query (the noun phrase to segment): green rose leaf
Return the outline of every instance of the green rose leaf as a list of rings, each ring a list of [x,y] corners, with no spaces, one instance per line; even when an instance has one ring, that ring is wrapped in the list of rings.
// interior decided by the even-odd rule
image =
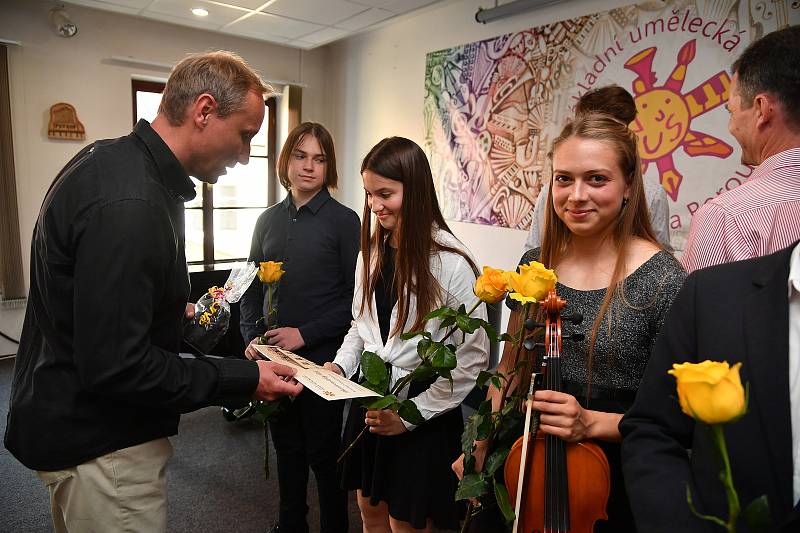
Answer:
[[[455,496],[455,500],[463,500],[471,498],[477,498],[487,493],[488,491],[488,487],[485,478],[479,474],[466,474],[460,481]]]
[[[414,425],[422,425],[425,421],[414,402],[408,399],[401,402],[397,411],[398,414],[401,418]]]
[[[428,364],[423,363],[418,366],[412,373],[412,381],[415,381],[427,379],[435,375],[436,371],[433,367]]]
[[[507,333],[502,333],[497,339],[499,343],[500,341],[507,342],[513,342],[515,338],[511,335]]]
[[[518,411],[516,411],[502,418],[502,422],[498,427],[495,441],[498,445],[503,444],[510,446],[515,442],[522,431],[524,415]]]
[[[408,340],[417,336],[421,336],[430,339],[432,334],[426,331],[422,330],[420,331],[415,331],[402,333],[400,336],[401,340]]]
[[[762,495],[751,502],[740,515],[740,519],[744,521],[750,530],[755,531],[767,531],[772,529],[772,522],[769,510],[769,504],[766,495]]]
[[[478,376],[476,380],[476,384],[478,388],[483,388],[488,380],[494,375],[492,372],[486,371],[481,371]]]
[[[463,468],[464,472],[475,472],[475,461],[476,463],[475,457],[471,455],[465,454],[464,459]]]
[[[431,359],[431,364],[434,368],[451,370],[456,368],[457,362],[455,353],[447,346],[439,344],[436,348]]]
[[[480,323],[480,327],[482,327],[486,333],[488,337],[491,342],[498,342],[498,337],[496,329],[488,322],[484,320],[478,319]]]
[[[394,394],[389,394],[372,402],[367,408],[377,410],[385,409],[389,407],[394,404],[398,403],[398,399]]]
[[[515,401],[508,401],[504,406],[501,412],[503,416],[507,415],[512,412],[515,408],[517,402]]]
[[[462,451],[465,453],[471,453],[475,439],[477,440],[478,427],[483,421],[487,417],[479,413],[473,413],[468,419],[461,437]]]
[[[445,329],[451,326],[456,323],[456,317],[454,316],[449,316],[442,320],[440,327],[441,329]]]
[[[482,415],[490,415],[492,412],[492,404],[491,400],[485,400],[480,403],[478,410],[478,413]]]
[[[362,384],[364,387],[377,393],[380,395],[385,395],[388,390],[389,381],[388,376],[385,381],[377,384],[373,384],[365,380]],[[367,404],[372,401],[372,397],[367,399]]]
[[[268,401],[257,401],[254,406],[255,411],[253,417],[258,421],[265,423],[275,418],[283,409],[288,403],[284,398]]]
[[[500,376],[496,375],[493,375],[490,380],[492,385],[498,390],[502,390],[502,382]]]
[[[504,484],[494,479],[494,490],[495,496],[498,506],[507,524],[509,524],[513,522],[515,518],[514,510],[510,504],[508,492]]]
[[[384,362],[378,355],[373,352],[367,351],[363,351],[361,358],[361,368],[367,382],[374,385],[379,385],[388,380],[389,376]]]
[[[451,308],[447,306],[444,306],[431,312],[424,316],[425,321],[438,318],[443,318],[454,315],[455,311]]]
[[[488,475],[494,475],[495,472],[504,465],[506,458],[508,455],[510,450],[507,448],[503,448],[495,451],[487,458],[485,466],[485,470]]]
[[[460,315],[456,317],[456,325],[460,330],[470,334],[474,333],[480,326],[480,320],[478,319],[472,318],[467,315]]]
[[[434,348],[431,345],[435,345],[434,341],[426,338],[419,341],[416,348],[418,355],[423,361],[427,361]]]
[[[491,415],[486,415],[477,427],[477,431],[476,440],[484,440],[488,439],[492,430],[492,419]]]

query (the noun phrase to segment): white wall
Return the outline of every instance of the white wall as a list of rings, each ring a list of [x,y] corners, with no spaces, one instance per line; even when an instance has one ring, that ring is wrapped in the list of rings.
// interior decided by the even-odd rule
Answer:
[[[424,138],[423,109],[425,62],[427,53],[565,19],[606,10],[633,3],[625,0],[592,0],[566,2],[484,25],[476,22],[474,17],[478,7],[493,7],[492,0],[461,0],[452,1],[372,31],[331,45],[329,76],[333,118],[330,126],[337,143],[337,158],[340,163],[340,195],[343,201],[360,213],[363,205],[363,192],[359,171],[361,159],[374,144],[384,137],[395,135],[408,137],[422,146]],[[524,231],[475,224],[448,222],[454,232],[473,252],[480,263],[506,269],[515,267],[522,253],[526,235]]]
[[[246,39],[70,5],[67,11],[80,29],[75,37],[66,40],[58,36],[49,28],[48,13],[54,2],[41,0],[0,0],[0,38],[20,41],[23,46],[9,46],[9,67],[16,175],[23,263],[27,284],[30,238],[38,211],[47,188],[59,170],[81,147],[95,139],[116,137],[129,133],[132,124],[131,79],[135,76],[167,77],[168,72],[110,64],[106,59],[112,56],[126,56],[157,63],[174,64],[188,53],[224,49],[237,52],[266,78],[306,84],[303,94],[303,117],[324,122],[328,121],[324,77],[328,49],[307,51]],[[48,111],[51,105],[63,101],[74,105],[87,133],[87,141],[54,141],[47,138]],[[18,338],[23,310],[0,310],[0,330]],[[0,356],[15,351],[15,346],[0,339]]]

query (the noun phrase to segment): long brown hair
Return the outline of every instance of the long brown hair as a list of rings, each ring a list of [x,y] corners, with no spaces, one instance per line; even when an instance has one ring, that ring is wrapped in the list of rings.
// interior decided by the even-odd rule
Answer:
[[[618,155],[618,163],[629,189],[628,200],[622,203],[618,219],[613,228],[612,239],[617,251],[617,255],[610,283],[592,328],[588,342],[587,369],[590,385],[593,365],[594,346],[601,323],[608,313],[608,329],[612,331],[612,317],[609,311],[612,302],[617,294],[624,300],[625,259],[633,236],[639,237],[661,248],[652,228],[644,190],[641,161],[637,148],[637,137],[625,123],[608,114],[590,112],[579,115],[565,126],[560,134],[554,141],[549,156],[552,165],[553,154],[563,142],[574,137],[601,141]],[[542,242],[541,261],[550,268],[555,268],[567,253],[571,245],[572,235],[567,226],[556,214],[553,202],[549,200],[545,214],[545,230]],[[549,187],[551,200],[553,182],[551,178]]]
[[[441,303],[441,287],[430,270],[430,256],[438,252],[449,252],[458,254],[465,258],[473,270],[477,271],[475,264],[464,251],[437,241],[433,237],[433,228],[437,228],[452,234],[441,213],[428,160],[421,148],[411,140],[400,137],[391,137],[382,140],[370,150],[364,158],[361,167],[361,172],[368,170],[382,177],[401,182],[403,186],[403,196],[399,222],[394,229],[398,246],[396,254],[393,285],[396,292],[398,304],[398,319],[389,336],[399,334],[408,320],[412,294],[416,299],[416,314],[410,331],[419,330],[424,326],[423,317]],[[383,258],[383,244],[391,233],[378,224],[371,230],[371,210],[365,197],[361,232],[361,252],[364,266],[361,312],[372,307],[372,299],[380,274],[380,268]]]

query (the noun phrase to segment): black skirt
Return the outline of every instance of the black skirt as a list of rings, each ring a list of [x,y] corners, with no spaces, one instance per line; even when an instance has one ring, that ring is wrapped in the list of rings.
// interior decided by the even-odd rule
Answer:
[[[342,485],[345,490],[361,489],[363,497],[369,498],[371,504],[387,503],[391,518],[409,523],[415,528],[424,528],[430,518],[437,529],[458,530],[463,508],[454,498],[458,480],[451,469],[451,464],[460,454],[460,437],[463,431],[462,411],[460,406],[430,420],[410,431],[394,436],[382,436],[366,433],[355,448],[350,452],[343,462]],[[349,445],[364,428],[365,409],[353,401],[346,423],[343,442],[345,446]]]

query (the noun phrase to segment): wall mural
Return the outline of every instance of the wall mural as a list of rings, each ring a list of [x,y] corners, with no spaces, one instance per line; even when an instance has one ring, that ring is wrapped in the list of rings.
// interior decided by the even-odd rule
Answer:
[[[750,42],[768,32],[800,22],[800,0],[671,0],[646,2],[555,23],[427,54],[425,81],[425,141],[444,214],[448,219],[528,230],[535,200],[549,173],[547,154],[553,139],[573,112],[578,97],[593,88],[616,82],[635,96],[638,118],[631,126],[639,136],[639,149],[648,179],[657,179],[670,197],[672,241],[681,250],[693,212],[709,199],[745,181],[753,169],[740,163],[739,147],[727,129],[726,104],[730,82],[729,67]]]

